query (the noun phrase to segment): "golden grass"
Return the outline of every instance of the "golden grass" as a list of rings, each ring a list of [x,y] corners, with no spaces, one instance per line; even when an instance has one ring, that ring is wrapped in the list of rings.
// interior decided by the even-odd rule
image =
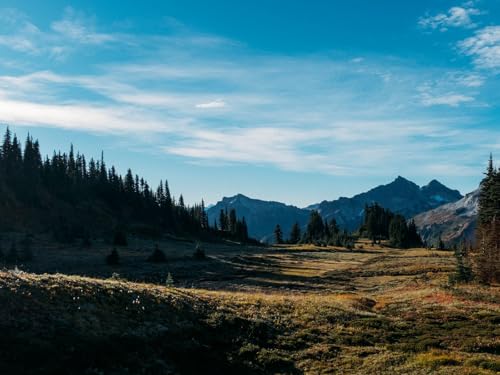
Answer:
[[[494,374],[499,365],[500,335],[500,288],[475,285],[447,285],[447,273],[454,268],[454,257],[448,252],[417,249],[402,250],[386,248],[363,241],[352,251],[330,247],[300,246],[282,246],[265,249],[244,250],[226,246],[206,245],[209,261],[202,263],[182,259],[167,265],[181,287],[171,288],[153,283],[127,281],[123,279],[57,274],[41,274],[7,271],[0,272],[0,297],[10,303],[0,306],[0,323],[2,317],[12,324],[31,326],[33,335],[43,335],[44,331],[36,322],[43,320],[47,325],[59,324],[55,317],[73,323],[76,339],[88,332],[105,336],[113,332],[132,332],[147,344],[158,330],[165,330],[164,341],[175,331],[183,333],[176,340],[187,340],[188,349],[198,353],[199,348],[189,340],[195,340],[205,351],[220,344],[213,336],[207,337],[202,332],[219,332],[225,339],[217,361],[243,367],[251,372],[384,374],[402,373],[413,374],[441,373],[446,374]],[[126,258],[125,265],[116,270],[123,275],[132,269]],[[36,305],[44,313],[24,310],[28,303]],[[121,251],[121,256],[139,259],[137,253]],[[234,273],[235,278],[218,278],[221,271]],[[176,369],[187,365],[169,357]],[[187,281],[183,281],[182,269],[186,269]],[[164,270],[159,266],[150,266],[153,271]],[[182,245],[182,251],[189,252],[190,246]],[[11,316],[14,311],[23,313]]]

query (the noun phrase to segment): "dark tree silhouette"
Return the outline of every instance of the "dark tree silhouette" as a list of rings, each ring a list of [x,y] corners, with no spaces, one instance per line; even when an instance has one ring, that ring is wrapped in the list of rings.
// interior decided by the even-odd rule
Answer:
[[[274,230],[274,240],[276,244],[283,244],[283,234],[281,228],[282,227],[278,224],[277,224]]]
[[[495,168],[493,164],[493,159],[490,154],[487,170],[480,186],[479,207],[476,234],[476,245],[470,254],[474,275],[480,281],[484,283],[490,283],[500,281],[500,171]]]
[[[12,207],[7,213],[5,209],[0,217],[0,225],[6,230],[23,230],[27,227],[36,232],[52,232],[54,238],[59,241],[69,243],[79,239],[80,243],[89,244],[90,234],[94,237],[111,238],[116,245],[125,245],[127,235],[158,236],[165,233],[200,238],[229,238],[248,241],[246,222],[238,219],[235,211],[228,215],[225,211],[219,221],[220,231],[209,226],[204,202],[190,206],[185,204],[183,196],[179,196],[178,203],[171,194],[167,180],[161,181],[155,190],[147,182],[129,169],[123,177],[118,173],[114,166],[107,168],[102,152],[99,160],[89,159],[75,151],[72,144],[68,153],[54,152],[52,156],[41,159],[39,142],[28,135],[26,139],[23,152],[17,137],[7,128],[0,147],[0,199],[3,207]],[[115,233],[109,229],[118,227],[122,233]]]
[[[106,257],[106,263],[109,265],[115,265],[119,264],[119,256],[118,252],[115,247],[110,254]]]
[[[289,241],[289,243],[294,244],[296,244],[300,242],[301,236],[301,230],[298,222],[297,222],[295,223],[294,223],[291,229]]]

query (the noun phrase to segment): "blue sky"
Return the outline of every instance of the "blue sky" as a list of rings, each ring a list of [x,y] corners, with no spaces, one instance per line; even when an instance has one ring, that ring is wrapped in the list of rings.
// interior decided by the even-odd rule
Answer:
[[[183,193],[187,203],[203,199],[210,203],[236,193],[303,206],[326,199],[352,195],[402,175],[422,185],[435,178],[465,194],[479,184],[489,153],[500,156],[500,2],[493,0],[471,1],[281,1],[148,1],[18,1],[0,0],[0,124],[9,124],[23,139],[28,131],[41,141],[43,153],[68,148],[70,143],[89,156],[99,156],[102,149],[108,164],[114,164],[123,174],[128,166],[154,184],[167,177],[174,194]]]

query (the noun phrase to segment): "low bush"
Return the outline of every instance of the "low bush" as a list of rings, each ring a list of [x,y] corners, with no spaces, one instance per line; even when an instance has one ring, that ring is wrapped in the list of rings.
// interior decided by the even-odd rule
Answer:
[[[202,260],[206,259],[206,255],[204,250],[199,243],[198,245],[197,243],[195,250],[195,251],[193,254],[193,258],[198,260]]]
[[[109,265],[115,265],[119,264],[119,255],[115,247],[110,254],[106,257],[106,263]]]
[[[167,259],[165,253],[161,250],[159,249],[158,245],[155,245],[155,248],[153,252],[148,258],[147,260],[150,262],[157,263],[163,263],[167,261]]]

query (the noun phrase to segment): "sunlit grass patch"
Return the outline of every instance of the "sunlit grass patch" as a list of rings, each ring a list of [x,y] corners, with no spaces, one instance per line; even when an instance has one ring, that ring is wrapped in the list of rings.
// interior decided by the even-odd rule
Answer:
[[[417,355],[415,360],[418,364],[429,367],[432,369],[436,369],[443,366],[458,366],[462,363],[462,359],[458,356],[454,354],[448,353],[438,352],[433,351],[429,352],[423,353]]]

